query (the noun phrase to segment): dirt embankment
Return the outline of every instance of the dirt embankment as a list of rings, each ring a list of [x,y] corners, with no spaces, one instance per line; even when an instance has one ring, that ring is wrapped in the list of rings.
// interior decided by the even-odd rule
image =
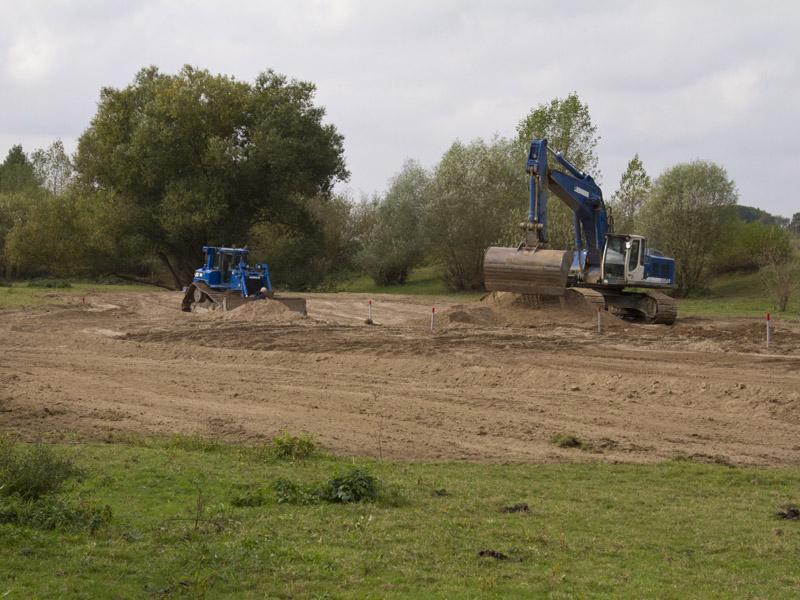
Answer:
[[[281,429],[312,431],[331,452],[389,458],[495,461],[655,461],[678,455],[737,464],[798,465],[800,458],[800,321],[774,320],[772,348],[765,348],[763,323],[755,319],[679,318],[675,326],[633,325],[602,313],[602,334],[597,334],[597,312],[573,300],[531,304],[512,294],[494,294],[467,305],[428,297],[308,294],[308,318],[271,301],[257,302],[228,313],[189,314],[180,312],[180,294],[157,292],[95,295],[80,304],[0,311],[0,427],[30,437],[106,439],[124,431],[145,434],[193,433],[249,442],[267,440]],[[583,449],[559,447],[550,442],[556,433],[575,433],[585,444]],[[375,325],[365,325],[370,298]],[[430,313],[436,307],[435,329],[430,331]]]

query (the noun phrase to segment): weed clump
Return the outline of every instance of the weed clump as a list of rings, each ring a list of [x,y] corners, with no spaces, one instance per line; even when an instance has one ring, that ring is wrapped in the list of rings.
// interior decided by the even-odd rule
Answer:
[[[73,463],[71,459],[52,447],[39,444],[23,450],[11,439],[0,436],[0,523],[47,530],[62,529],[85,529],[93,532],[102,525],[111,522],[111,508],[82,501],[74,506],[54,496],[62,490],[64,483],[71,478],[82,479],[85,472]]]
[[[111,508],[107,505],[102,506],[87,502],[81,502],[73,506],[60,499],[51,497],[45,497],[35,501],[27,501],[17,498],[10,498],[0,501],[0,523],[9,524],[46,530],[78,530],[82,529],[93,532],[101,526],[110,523],[112,516]]]
[[[314,505],[324,503],[352,503],[377,501],[385,488],[382,482],[365,470],[356,468],[338,475],[325,482],[297,483],[285,478],[279,478],[272,481],[267,489],[249,490],[231,500],[231,505],[244,507],[264,505],[270,501],[270,490],[279,504]],[[387,503],[394,505],[401,504],[397,491],[391,491],[386,496]]]
[[[296,483],[284,478],[280,478],[275,480],[270,484],[270,488],[275,494],[278,503],[285,503],[307,505],[318,504],[324,500],[324,496],[320,485],[315,483],[308,484]]]
[[[273,438],[273,445],[268,448],[268,453],[275,458],[280,459],[288,459],[293,461],[297,460],[301,461],[309,458],[318,452],[319,444],[316,440],[316,435],[302,431],[299,435],[293,435],[285,430],[281,430],[279,435]]]
[[[551,439],[551,443],[562,448],[584,448],[584,442],[576,435],[568,433],[556,433]]]

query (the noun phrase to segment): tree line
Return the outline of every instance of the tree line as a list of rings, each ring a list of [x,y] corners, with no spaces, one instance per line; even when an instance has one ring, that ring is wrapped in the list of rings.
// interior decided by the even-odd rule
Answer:
[[[324,289],[355,273],[367,273],[379,284],[403,284],[414,267],[436,265],[451,290],[478,290],[483,288],[482,255],[489,245],[517,245],[520,223],[527,213],[527,180],[523,166],[531,138],[544,138],[581,170],[600,180],[596,147],[600,139],[587,107],[575,93],[535,106],[518,122],[514,136],[454,142],[432,169],[408,159],[388,183],[386,192],[358,200],[333,190],[335,185],[348,179],[342,136],[333,125],[323,123],[324,109],[314,104],[315,86],[267,70],[250,83],[186,66],[178,74],[163,74],[154,67],[142,69],[127,88],[102,88],[97,111],[70,158],[59,141],[28,156],[16,145],[0,166],[0,277],[15,278],[44,274],[118,277],[176,289],[187,284],[202,261],[202,245],[249,246],[254,261],[268,262],[279,284],[296,289]],[[703,159],[675,165],[651,180],[638,154],[631,159],[616,191],[606,199],[617,233],[643,233],[651,246],[676,259],[677,295],[698,294],[715,273],[776,267],[795,261],[800,212],[789,220],[738,204],[737,188],[723,167]],[[574,248],[572,212],[554,198],[549,205],[549,230],[552,248]]]

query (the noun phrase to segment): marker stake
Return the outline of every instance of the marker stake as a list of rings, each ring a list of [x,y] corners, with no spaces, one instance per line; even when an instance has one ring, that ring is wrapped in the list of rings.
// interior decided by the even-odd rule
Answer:
[[[369,300],[368,319],[371,323],[372,319],[372,302],[373,301]]]
[[[434,323],[435,307],[432,307],[431,319],[430,330],[433,331],[434,329]]]
[[[601,332],[601,308],[602,307],[598,306],[598,334],[602,333]]]
[[[766,328],[766,345],[768,349],[770,346],[770,315],[771,314],[767,313]]]

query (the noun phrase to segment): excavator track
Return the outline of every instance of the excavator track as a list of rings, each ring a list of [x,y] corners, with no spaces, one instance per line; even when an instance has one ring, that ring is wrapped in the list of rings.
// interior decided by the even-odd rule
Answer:
[[[577,292],[594,307],[599,306],[606,309],[623,319],[641,322],[670,325],[674,323],[677,317],[677,304],[674,299],[662,293],[656,292],[626,292],[610,290],[601,290],[585,288],[570,288],[570,292]],[[602,296],[604,301],[602,304],[597,297]]]
[[[651,321],[653,323],[667,324],[670,325],[674,323],[677,317],[677,304],[674,299],[662,293],[655,292],[651,292],[646,294],[656,305],[656,312]]]

